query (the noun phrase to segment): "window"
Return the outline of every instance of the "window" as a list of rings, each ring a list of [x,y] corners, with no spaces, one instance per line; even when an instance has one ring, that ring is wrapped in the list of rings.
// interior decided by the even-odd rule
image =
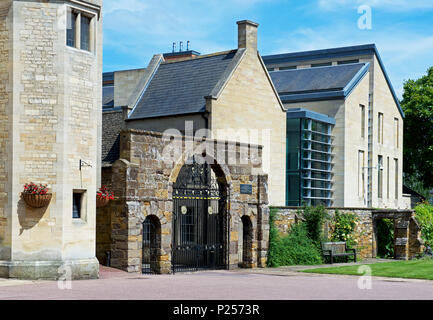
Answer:
[[[311,64],[311,67],[316,67],[331,66],[332,64],[332,62],[327,62],[323,63],[319,63]]]
[[[93,31],[92,27],[92,23],[93,17],[90,16],[74,9],[69,8],[67,16],[66,41],[67,46],[87,51],[92,51],[92,44],[91,40],[92,38],[91,34]]]
[[[394,118],[394,144],[396,148],[399,148],[399,122],[398,118]]]
[[[364,191],[365,182],[364,178],[365,179],[363,170],[364,164],[364,151],[360,150],[359,149],[358,156],[358,196],[363,198],[365,190]]]
[[[365,138],[365,107],[364,105],[360,105],[360,109],[361,129],[361,138]]]
[[[387,159],[387,199],[389,199],[390,188],[389,181],[390,183],[389,179],[390,181],[389,165],[390,160],[388,156]]]
[[[348,64],[359,63],[359,60],[357,59],[353,59],[355,60],[350,60],[338,61],[337,64],[340,65]]]
[[[72,217],[75,219],[82,219],[84,218],[85,206],[85,196],[86,190],[73,190],[72,209]]]
[[[280,67],[279,69],[280,71],[283,70],[293,70],[297,68],[296,66],[288,66],[284,67]]]
[[[73,10],[68,10],[67,19],[67,37],[66,41],[68,46],[75,47],[76,45],[76,31],[77,13],[72,11]]]
[[[383,194],[383,156],[379,155],[378,158],[378,168],[377,166],[378,172],[378,198],[382,198]]]
[[[378,143],[384,144],[383,143],[383,113],[378,113]]]
[[[274,71],[276,69],[272,68],[267,68],[268,72]]]
[[[80,46],[81,50],[91,51],[90,50],[90,24],[91,20],[89,17],[82,15],[81,16],[81,37]]]
[[[395,167],[395,199],[398,199],[398,189],[399,191],[398,182],[399,168],[398,163],[398,159],[394,159]]]

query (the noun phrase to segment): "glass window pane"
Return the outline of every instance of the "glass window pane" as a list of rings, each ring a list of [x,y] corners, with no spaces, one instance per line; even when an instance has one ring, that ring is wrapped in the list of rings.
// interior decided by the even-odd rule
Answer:
[[[68,11],[67,18],[67,33],[66,42],[67,46],[75,47],[76,29],[76,27],[77,13],[70,11]]]
[[[90,23],[91,19],[90,18],[83,15],[81,15],[81,41],[80,48],[83,50],[90,51]]]

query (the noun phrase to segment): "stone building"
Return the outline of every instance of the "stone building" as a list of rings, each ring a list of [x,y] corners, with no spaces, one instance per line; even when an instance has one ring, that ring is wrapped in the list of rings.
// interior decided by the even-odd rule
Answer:
[[[262,57],[265,63],[287,112],[287,140],[301,136],[301,145],[292,144],[289,148],[287,159],[287,205],[298,205],[303,202],[315,204],[320,203],[337,207],[404,208],[406,203],[402,196],[403,112],[386,72],[378,51],[374,44],[272,55]]]
[[[1,0],[0,8],[0,189],[0,276],[13,278],[44,279],[68,278],[79,279],[98,277],[99,265],[95,255],[95,215],[96,191],[100,178],[101,99],[102,49],[102,19],[101,10],[102,0],[67,0],[61,1]],[[48,205],[36,209],[28,206],[20,195],[25,184],[30,182],[47,184],[52,196]]]
[[[264,145],[264,170],[269,176],[270,203],[277,205],[284,205],[285,197],[285,181],[284,177],[286,140],[286,121],[283,107],[260,55],[257,50],[257,32],[258,24],[245,20],[238,22],[238,49],[199,56],[196,51],[155,55],[145,69],[130,70],[104,74],[104,130],[103,156],[104,166],[108,166],[117,158],[118,150],[117,133],[112,126],[134,129],[163,132],[168,129],[173,130],[178,134],[203,136],[221,140],[229,140]]]

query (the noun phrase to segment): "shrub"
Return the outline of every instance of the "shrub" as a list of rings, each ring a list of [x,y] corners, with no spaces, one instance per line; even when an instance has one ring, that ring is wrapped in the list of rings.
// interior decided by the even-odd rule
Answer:
[[[307,233],[309,238],[313,241],[318,248],[320,248],[321,243],[323,239],[323,227],[325,220],[330,219],[328,214],[323,206],[311,207],[313,206],[307,206],[302,209],[302,214],[305,220],[306,228]]]
[[[338,211],[340,210],[335,210],[334,220],[331,229],[331,234],[330,241],[345,241],[349,248],[353,248],[357,245],[357,241],[354,237],[353,234],[355,230],[356,226],[356,222],[358,221],[358,217],[353,213],[349,213],[343,214]]]
[[[383,258],[390,258],[394,257],[394,221],[390,219],[382,219],[377,221],[376,227],[377,237],[377,256]]]
[[[270,220],[270,232],[268,258],[267,263],[268,267],[276,267],[288,265],[306,265],[321,264],[322,262],[321,253],[314,242],[310,239],[308,235],[306,222],[301,222],[292,225],[288,234],[282,237],[278,235],[278,231],[274,224],[275,214],[276,214],[275,210],[271,209]]]
[[[415,207],[415,217],[421,228],[421,236],[424,241],[426,246],[433,247],[433,205],[426,202],[420,204]]]

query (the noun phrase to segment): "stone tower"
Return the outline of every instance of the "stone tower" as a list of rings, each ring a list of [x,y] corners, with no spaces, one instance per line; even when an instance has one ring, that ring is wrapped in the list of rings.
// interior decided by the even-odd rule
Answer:
[[[74,279],[97,278],[99,265],[95,255],[95,236],[96,190],[100,182],[101,96],[102,53],[102,0],[0,0],[0,277],[32,279]],[[24,184],[29,182],[48,184],[52,197],[48,205],[41,208],[31,208],[21,197]]]

